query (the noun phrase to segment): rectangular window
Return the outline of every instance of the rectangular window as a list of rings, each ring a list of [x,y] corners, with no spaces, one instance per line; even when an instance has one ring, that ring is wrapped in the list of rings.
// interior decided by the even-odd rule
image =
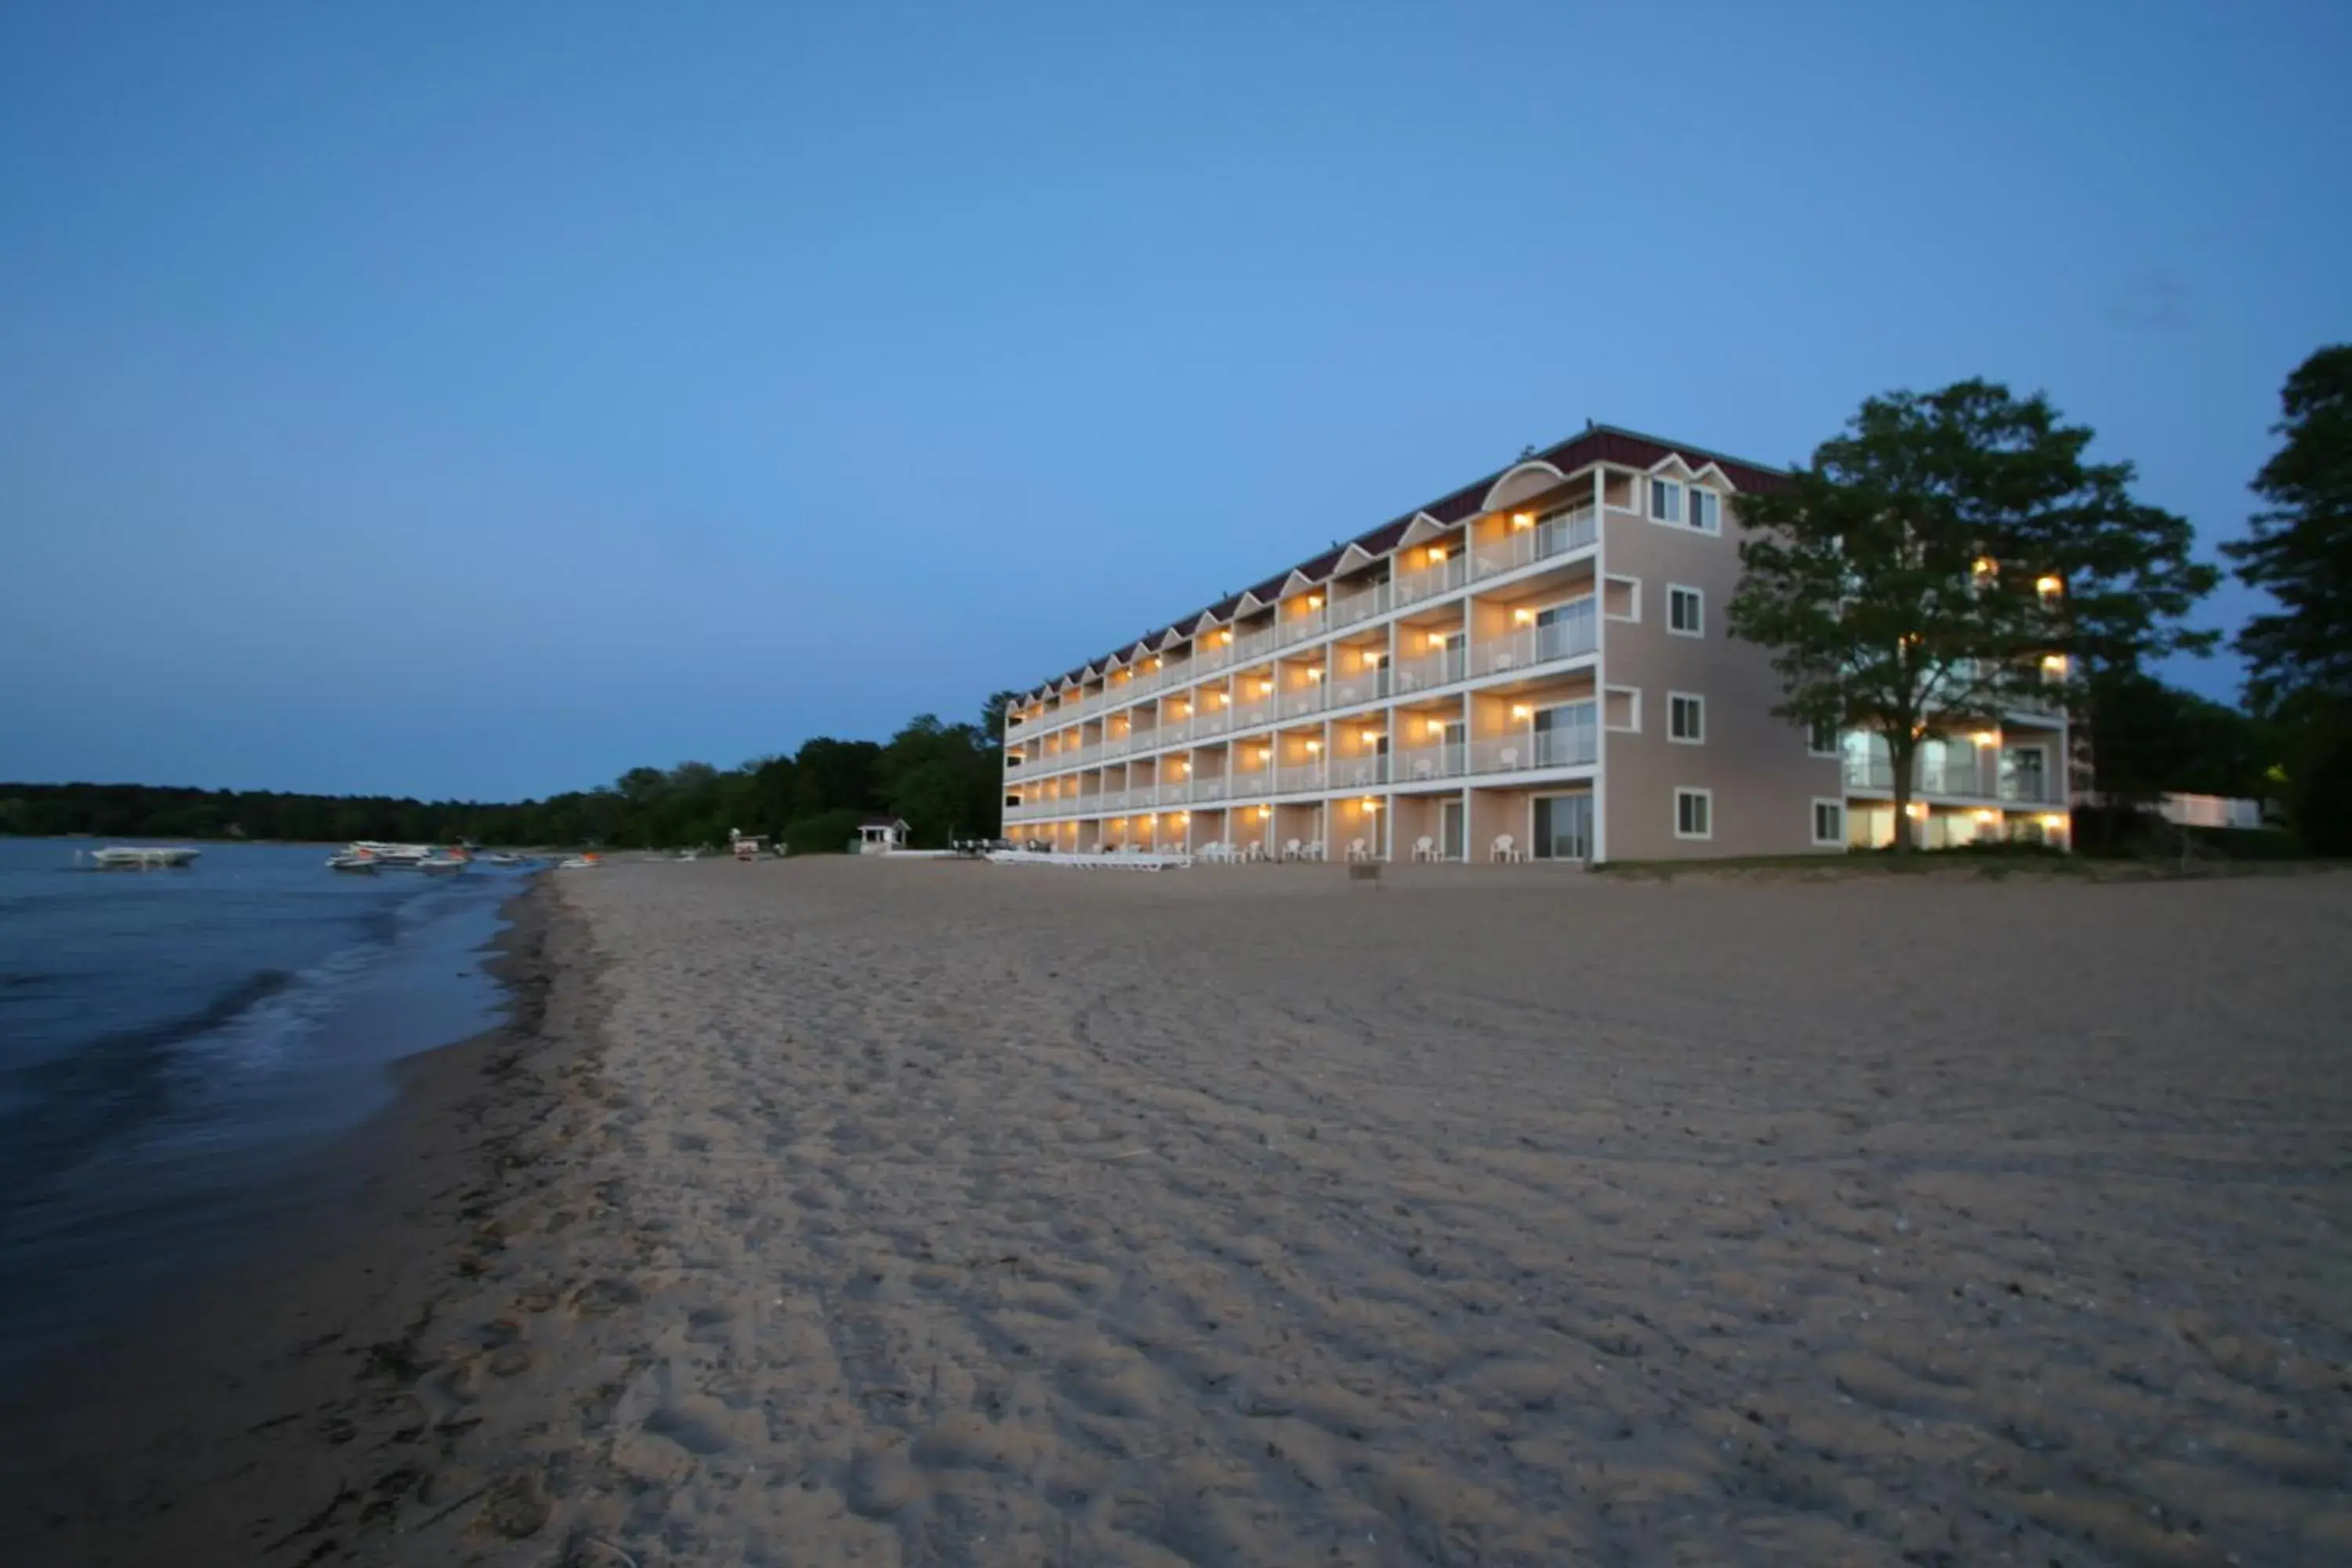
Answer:
[[[1811,801],[1812,825],[1812,843],[1816,846],[1843,846],[1846,840],[1845,806],[1842,800],[1816,798]]]
[[[1712,837],[1712,792],[1705,789],[1678,789],[1675,792],[1675,837],[1685,839],[1707,839]]]
[[[1701,696],[1678,692],[1669,692],[1669,738],[1674,741],[1691,744],[1703,743],[1705,737],[1704,700]]]
[[[1840,738],[1838,726],[1831,721],[1811,724],[1808,731],[1808,752],[1818,757],[1833,757],[1841,754]]]
[[[1654,479],[1651,482],[1651,516],[1659,521],[1678,522],[1682,521],[1683,486],[1677,482]]]
[[[1719,499],[1713,491],[1693,487],[1690,492],[1690,525],[1694,528],[1711,534],[1719,532]]]
[[[1669,614],[1669,631],[1675,635],[1691,637],[1704,637],[1704,597],[1702,590],[1671,584],[1668,588]]]

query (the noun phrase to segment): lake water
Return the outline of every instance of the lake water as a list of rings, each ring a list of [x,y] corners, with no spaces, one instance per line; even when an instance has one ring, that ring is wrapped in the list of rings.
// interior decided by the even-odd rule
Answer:
[[[262,1218],[290,1205],[292,1165],[387,1104],[394,1059],[474,1035],[498,1021],[505,995],[484,968],[503,901],[523,885],[520,876],[478,866],[450,878],[390,870],[370,877],[329,872],[323,846],[208,844],[189,870],[100,873],[75,868],[89,841],[0,838],[0,1385],[86,1331],[167,1289],[175,1274],[237,1246]]]

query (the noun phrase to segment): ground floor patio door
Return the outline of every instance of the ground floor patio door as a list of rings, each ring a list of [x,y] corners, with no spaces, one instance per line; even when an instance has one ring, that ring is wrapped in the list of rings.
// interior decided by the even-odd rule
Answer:
[[[1538,796],[1534,803],[1534,841],[1532,852],[1535,858],[1583,861],[1590,858],[1591,832],[1591,795],[1581,793],[1573,795]]]
[[[1465,858],[1465,824],[1464,803],[1457,798],[1440,801],[1439,805],[1440,826],[1439,853],[1441,858],[1447,860],[1459,861]]]

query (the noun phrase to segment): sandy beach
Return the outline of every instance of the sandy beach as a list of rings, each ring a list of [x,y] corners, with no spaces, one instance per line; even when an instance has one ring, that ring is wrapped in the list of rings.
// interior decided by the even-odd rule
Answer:
[[[2275,1563],[2352,1560],[2352,877],[2104,885],[2061,879],[1616,881],[1533,868],[1392,868],[1381,887],[1349,886],[1340,868],[1249,868],[1151,876],[810,860],[614,867],[550,881],[530,932],[518,1028],[431,1060],[364,1151],[363,1189],[302,1254],[209,1288],[44,1407],[10,1415],[0,1492],[10,1563],[825,1564]]]

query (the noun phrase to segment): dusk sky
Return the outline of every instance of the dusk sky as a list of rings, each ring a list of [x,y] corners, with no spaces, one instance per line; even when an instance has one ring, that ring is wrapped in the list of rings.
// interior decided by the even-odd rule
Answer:
[[[2313,5],[1127,6],[173,4],[15,4],[0,20],[0,777],[508,798],[596,784],[639,763],[737,762],[824,733],[882,738],[918,710],[971,718],[992,689],[1032,684],[1599,419],[1773,464],[1801,458],[1870,393],[1980,374],[2048,394],[2210,545],[2242,531],[2285,374],[2317,346],[2352,337],[2352,6]],[[2238,672],[2225,658],[2166,671],[2224,696]],[[2228,588],[2202,618],[2233,627],[2251,601]]]

